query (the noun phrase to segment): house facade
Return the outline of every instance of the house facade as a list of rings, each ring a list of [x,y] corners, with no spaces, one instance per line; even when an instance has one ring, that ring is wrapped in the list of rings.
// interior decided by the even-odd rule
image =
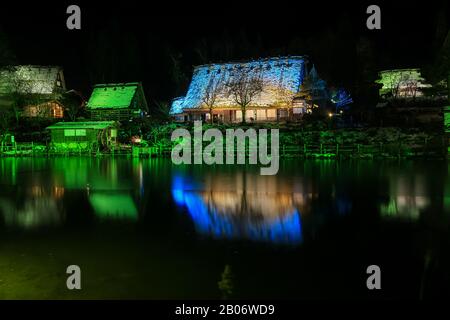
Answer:
[[[141,83],[136,82],[134,83],[110,84],[101,84],[95,85],[87,104],[87,109],[90,114],[90,118],[93,120],[106,121],[104,120],[125,121],[135,118],[143,117],[148,110],[148,108],[143,89]]]
[[[20,109],[20,116],[34,118],[63,118],[64,114],[64,107],[59,100],[66,91],[66,86],[64,78],[63,69],[57,66],[41,66],[26,65],[22,66],[11,66],[0,69],[0,107],[15,107]]]
[[[420,97],[424,95],[424,90],[431,87],[431,85],[426,83],[424,78],[422,77],[421,70],[417,68],[411,68],[409,69],[404,69],[384,70],[379,72],[379,79],[375,81],[380,85],[379,94],[381,98],[389,98],[404,99]]]
[[[50,131],[51,140],[50,147],[59,152],[94,151],[114,147],[117,143],[117,134],[118,124],[113,121],[90,121],[86,122],[59,122],[45,128]]]
[[[306,68],[307,58],[300,56],[290,56],[261,59],[252,61],[224,63],[203,65],[195,67],[190,85],[185,96],[176,98],[172,101],[170,113],[176,121],[210,120],[212,115],[214,121],[231,123],[236,122],[241,122],[243,117],[248,122],[270,121],[285,120],[300,117],[309,110],[307,101],[299,95],[304,78],[308,75]],[[256,95],[245,109],[245,114],[229,93],[228,86],[243,70],[247,76],[262,79],[262,90]],[[213,83],[217,93],[211,113],[205,98],[210,95],[211,85]]]

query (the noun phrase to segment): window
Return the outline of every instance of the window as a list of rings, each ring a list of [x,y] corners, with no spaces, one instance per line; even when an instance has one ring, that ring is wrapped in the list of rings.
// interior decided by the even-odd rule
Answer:
[[[280,118],[284,118],[288,117],[288,113],[286,109],[279,109],[279,114]]]
[[[81,137],[85,137],[86,135],[86,129],[65,129],[64,132],[64,136],[67,137],[76,137],[74,136]]]
[[[268,109],[267,112],[267,118],[276,118],[276,110],[274,109]]]
[[[111,129],[111,138],[116,138],[117,136],[117,129]]]
[[[256,119],[259,120],[266,120],[266,110],[257,110],[257,114]]]
[[[86,130],[84,129],[77,129],[75,133],[76,136],[86,136]]]
[[[71,129],[65,129],[64,132],[64,136],[67,137],[71,137],[75,136],[75,130]]]
[[[255,111],[253,110],[246,110],[246,120],[252,120],[253,117],[253,121],[255,116]]]

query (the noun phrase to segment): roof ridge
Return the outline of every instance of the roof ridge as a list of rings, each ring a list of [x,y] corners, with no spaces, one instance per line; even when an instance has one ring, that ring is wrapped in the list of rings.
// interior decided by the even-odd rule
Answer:
[[[253,59],[233,60],[228,62],[224,62],[210,63],[198,65],[194,66],[194,70],[198,68],[211,66],[218,65],[237,64],[241,63],[262,62],[274,61],[278,60],[293,59],[307,59],[307,56],[303,55],[297,55],[291,56],[287,55],[289,56],[282,56],[270,57]]]
[[[109,87],[126,86],[130,86],[139,85],[142,83],[140,82],[125,82],[121,83],[112,83],[96,84],[93,86],[94,88],[99,87]]]

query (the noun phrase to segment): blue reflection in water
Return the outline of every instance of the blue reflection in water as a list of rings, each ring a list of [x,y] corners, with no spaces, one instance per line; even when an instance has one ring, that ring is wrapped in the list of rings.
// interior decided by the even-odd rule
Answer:
[[[265,219],[259,215],[251,212],[243,212],[239,213],[233,212],[229,214],[220,214],[217,209],[212,205],[207,203],[201,193],[194,190],[194,184],[183,177],[175,175],[172,184],[172,195],[176,205],[182,208],[186,208],[194,223],[197,232],[217,238],[246,238],[255,241],[262,241],[275,243],[294,244],[300,244],[302,241],[302,228],[300,214],[296,208],[290,213],[280,215],[274,219]]]

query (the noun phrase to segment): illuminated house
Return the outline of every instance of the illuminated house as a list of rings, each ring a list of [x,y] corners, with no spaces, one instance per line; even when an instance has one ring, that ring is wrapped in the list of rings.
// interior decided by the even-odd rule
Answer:
[[[174,99],[171,106],[171,115],[178,121],[206,120],[210,119],[210,111],[205,102],[205,97],[211,89],[211,83],[217,83],[217,92],[212,114],[214,120],[226,122],[242,122],[242,110],[227,90],[227,86],[238,74],[242,74],[242,69],[248,75],[262,80],[262,91],[258,93],[247,107],[245,116],[247,121],[273,121],[299,117],[308,110],[308,103],[298,94],[306,74],[306,58],[299,56],[291,57],[277,57],[239,63],[226,63],[202,65],[194,68],[192,79],[189,87],[186,96]]]
[[[62,68],[55,66],[13,66],[0,69],[0,107],[10,107],[14,105],[21,107],[21,116],[26,117],[55,118],[63,118],[64,114],[64,107],[59,101],[62,95],[66,91],[66,87]]]
[[[54,150],[62,152],[68,151],[95,151],[113,147],[117,142],[117,123],[113,121],[98,121],[94,122],[59,122],[46,128],[51,132],[51,142],[50,147]]]
[[[375,82],[382,85],[379,91],[379,95],[384,98],[398,98],[402,99],[409,98],[413,98],[423,96],[423,90],[432,86],[425,83],[421,73],[420,69],[396,69],[394,70],[386,70],[379,72],[379,79]]]
[[[124,121],[141,117],[148,111],[148,108],[143,89],[141,83],[123,83],[121,84],[101,84],[95,85],[93,91],[87,104],[87,108],[90,113],[92,120],[107,120]]]

